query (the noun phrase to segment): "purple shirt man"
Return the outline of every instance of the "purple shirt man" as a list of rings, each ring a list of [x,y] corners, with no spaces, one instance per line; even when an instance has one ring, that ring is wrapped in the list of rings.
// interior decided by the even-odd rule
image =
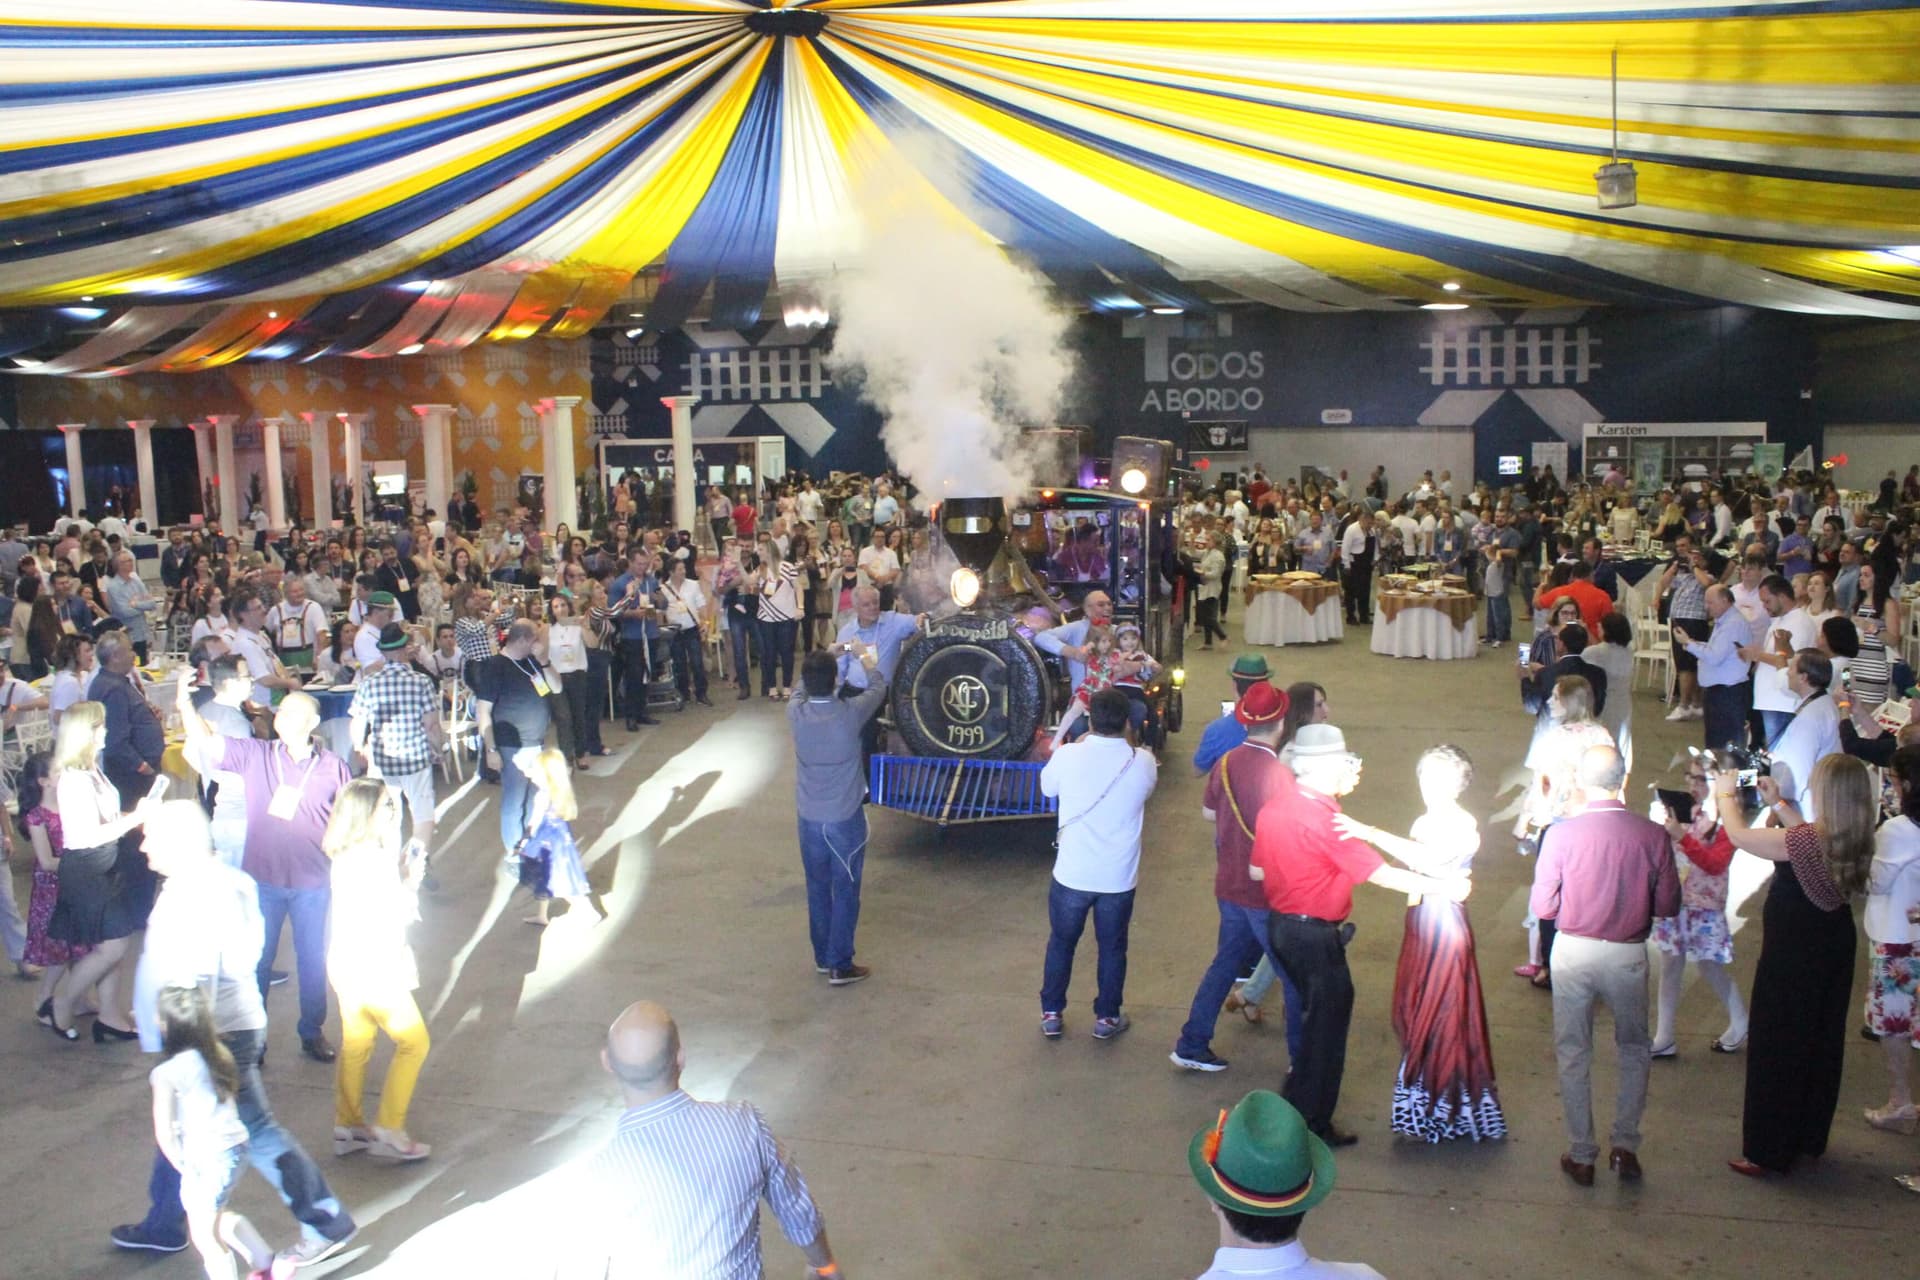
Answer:
[[[1621,1067],[1608,1165],[1625,1181],[1641,1177],[1639,1121],[1645,1106],[1650,1062],[1648,964],[1645,942],[1654,918],[1676,916],[1682,901],[1670,840],[1663,827],[1627,811],[1621,799],[1626,767],[1617,749],[1608,745],[1588,748],[1579,761],[1578,786],[1586,807],[1545,832],[1530,901],[1534,915],[1559,926],[1550,951],[1556,1053],[1569,1147],[1559,1164],[1577,1186],[1592,1186],[1598,1153],[1590,1095],[1594,1004],[1605,1003],[1612,1012]]]

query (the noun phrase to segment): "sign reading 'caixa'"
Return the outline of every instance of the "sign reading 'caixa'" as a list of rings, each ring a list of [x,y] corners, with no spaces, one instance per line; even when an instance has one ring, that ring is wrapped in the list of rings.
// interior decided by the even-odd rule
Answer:
[[[1165,362],[1166,379],[1173,385],[1147,388],[1139,409],[1144,412],[1254,412],[1262,408],[1265,396],[1258,383],[1265,373],[1265,353],[1259,350],[1172,352]]]

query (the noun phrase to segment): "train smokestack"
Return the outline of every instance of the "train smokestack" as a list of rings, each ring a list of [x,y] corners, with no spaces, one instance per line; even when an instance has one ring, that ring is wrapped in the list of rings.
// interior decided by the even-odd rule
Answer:
[[[972,497],[968,498],[947,498],[941,502],[938,517],[944,541],[962,567],[971,571],[983,581],[1007,537],[1008,528],[1005,504],[1001,497]]]

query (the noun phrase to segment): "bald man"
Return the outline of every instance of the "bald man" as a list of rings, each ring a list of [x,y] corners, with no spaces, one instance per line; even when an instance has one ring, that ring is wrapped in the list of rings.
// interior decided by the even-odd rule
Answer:
[[[1034,644],[1043,651],[1062,657],[1067,664],[1071,688],[1078,689],[1085,679],[1086,643],[1090,627],[1107,625],[1112,621],[1113,610],[1112,599],[1103,591],[1095,590],[1087,594],[1082,601],[1082,618],[1038,633],[1034,637]]]
[[[818,1209],[800,1173],[756,1109],[748,1103],[698,1101],[679,1088],[686,1055],[672,1015],[660,1005],[645,1001],[632,1004],[609,1026],[601,1064],[622,1086],[626,1108],[613,1138],[585,1171],[584,1188],[603,1202],[583,1217],[599,1234],[589,1246],[613,1276],[764,1276],[758,1229],[759,1202],[764,1198],[787,1237],[805,1253],[813,1277],[841,1277]]]

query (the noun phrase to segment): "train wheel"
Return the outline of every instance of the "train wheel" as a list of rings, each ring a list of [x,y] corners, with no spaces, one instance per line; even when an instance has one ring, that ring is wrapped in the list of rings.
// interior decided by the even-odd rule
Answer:
[[[1175,689],[1170,693],[1163,716],[1164,731],[1169,734],[1180,732],[1183,722],[1183,690]]]

